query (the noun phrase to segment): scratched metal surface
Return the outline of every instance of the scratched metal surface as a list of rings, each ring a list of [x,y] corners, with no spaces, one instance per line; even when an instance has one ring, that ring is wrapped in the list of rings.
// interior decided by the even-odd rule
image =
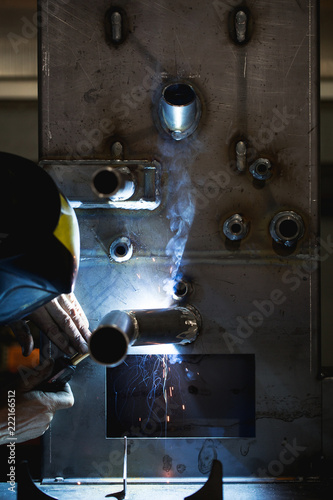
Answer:
[[[201,312],[204,327],[196,343],[182,348],[184,354],[256,354],[256,434],[255,438],[209,439],[134,439],[130,440],[129,476],[177,478],[203,476],[204,462],[216,457],[222,460],[226,477],[264,477],[305,476],[316,473],[317,458],[321,455],[321,384],[317,377],[319,371],[318,334],[318,271],[315,257],[318,245],[317,155],[318,139],[317,121],[318,103],[316,2],[301,0],[296,2],[259,0],[246,2],[251,21],[249,42],[239,46],[233,42],[227,29],[236,1],[122,1],[128,19],[129,35],[123,44],[115,48],[105,42],[103,22],[109,1],[74,0],[58,3],[55,11],[50,8],[41,29],[41,109],[40,160],[79,160],[108,159],[114,139],[123,141],[125,159],[157,161],[162,165],[161,205],[154,211],[77,210],[81,234],[81,260],[76,292],[93,329],[110,309],[148,308],[171,305],[163,286],[177,266],[165,249],[174,235],[170,228],[170,219],[180,223],[188,233],[180,270],[194,282],[194,291],[189,301]],[[44,477],[105,477],[122,475],[122,439],[105,440],[105,370],[88,361],[78,369],[72,385],[76,400],[74,408],[56,415],[50,431],[45,435]],[[197,131],[188,139],[176,142],[159,134],[154,122],[155,111],[163,83],[179,79],[187,80],[197,88],[202,102],[202,116]],[[273,244],[268,229],[271,218],[281,210],[294,210],[304,218],[305,234],[291,253]],[[248,159],[269,158],[273,165],[273,176],[263,187],[253,182],[250,172],[239,173],[235,167],[235,143],[242,138],[249,144]],[[249,234],[240,245],[231,245],[221,233],[222,222],[235,212],[241,212],[250,222]],[[110,262],[106,251],[115,237],[128,235],[134,243],[134,256],[124,264]],[[64,192],[80,177],[73,166],[73,174],[61,185]],[[195,203],[193,224],[183,218]],[[161,349],[146,349],[145,353],[163,354]],[[41,1],[45,12],[53,2]],[[59,181],[51,166],[47,170]]]

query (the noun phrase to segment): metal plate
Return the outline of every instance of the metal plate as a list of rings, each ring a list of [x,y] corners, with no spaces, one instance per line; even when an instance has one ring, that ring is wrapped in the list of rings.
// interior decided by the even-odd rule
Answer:
[[[119,367],[107,369],[107,437],[169,437],[255,437],[255,375],[254,355],[192,355],[188,356],[174,355],[140,355],[136,356],[132,355]],[[211,440],[207,438],[203,453],[210,448]]]
[[[262,0],[246,2],[250,28],[245,43],[236,44],[231,27],[238,2],[232,1],[126,1],[121,4],[127,19],[128,35],[121,45],[106,44],[104,18],[110,3],[105,1],[74,0],[57,4],[56,12],[47,16],[41,30],[41,159],[46,161],[109,160],[112,141],[122,141],[126,160],[158,161],[162,168],[161,203],[156,210],[128,211],[117,209],[77,210],[81,234],[81,264],[76,292],[93,328],[110,309],[166,307],[173,303],[169,292],[175,275],[185,274],[195,286],[189,300],[202,314],[203,328],[197,342],[180,350],[184,355],[214,355],[245,354],[254,355],[256,368],[256,435],[252,438],[214,439],[211,445],[229,477],[277,477],[314,475],[321,452],[321,389],[318,344],[318,295],[317,98],[317,3],[305,0],[272,2]],[[76,398],[76,407],[56,416],[50,433],[45,438],[44,476],[103,477],[122,475],[122,440],[105,439],[105,370],[88,361],[79,370],[72,383]],[[130,439],[129,476],[176,478],[202,476],[197,461],[206,439],[170,439]],[[164,84],[177,81],[188,82],[197,89],[203,110],[198,129],[187,139],[175,141],[159,132],[156,111]],[[275,214],[287,210],[295,211],[304,220],[304,235],[294,248],[274,244],[268,228]],[[238,212],[249,222],[249,234],[240,242],[230,242],[222,232],[223,221]],[[133,258],[123,263],[110,262],[107,251],[114,238],[126,235],[133,243]],[[258,157],[270,160],[273,174],[265,183],[255,182],[248,168]],[[247,169],[241,173],[236,166],[236,143],[240,140],[247,142]],[[161,348],[146,348],[143,354],[162,354]],[[328,243],[322,241],[322,253],[333,253]],[[170,345],[168,352],[173,355],[179,351]],[[134,348],[130,354],[142,354]]]

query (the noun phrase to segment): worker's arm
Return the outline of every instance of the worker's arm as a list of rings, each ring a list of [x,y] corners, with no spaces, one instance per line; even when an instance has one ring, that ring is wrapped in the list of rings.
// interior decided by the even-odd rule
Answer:
[[[31,320],[42,331],[47,335],[50,340],[66,354],[70,356],[77,352],[85,354],[88,350],[87,342],[91,334],[88,321],[81,307],[73,293],[66,295],[61,295],[44,306],[38,309],[30,315],[27,319]],[[33,339],[28,324],[24,321],[18,321],[10,325],[10,326],[22,348],[23,355],[27,356],[32,352],[34,344]]]

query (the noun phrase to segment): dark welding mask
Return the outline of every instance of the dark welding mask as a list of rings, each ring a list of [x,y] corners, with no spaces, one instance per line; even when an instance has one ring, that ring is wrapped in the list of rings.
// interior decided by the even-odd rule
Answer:
[[[0,153],[0,325],[21,319],[62,293],[70,293],[73,289],[78,270],[80,245],[78,223],[74,212],[51,178],[43,169],[27,159],[7,153]]]

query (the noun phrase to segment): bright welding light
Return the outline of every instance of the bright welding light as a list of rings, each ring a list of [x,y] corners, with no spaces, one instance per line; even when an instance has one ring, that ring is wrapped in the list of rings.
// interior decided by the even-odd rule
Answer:
[[[178,355],[180,351],[175,344],[155,344],[157,345],[141,346],[130,346],[128,349],[128,354],[132,354],[139,355],[139,354],[146,355],[148,354],[153,355],[161,355],[165,354],[172,355]]]
[[[171,298],[170,299],[173,297],[177,280],[175,279],[169,278],[171,279],[165,279],[163,285],[163,289],[167,296]]]
[[[182,107],[175,107],[173,113],[173,123],[174,131],[177,132],[181,132],[184,126],[184,112]]]
[[[140,293],[137,293],[133,298],[133,303],[130,307],[137,310],[142,309],[154,309],[169,308],[173,303],[171,295],[166,294],[164,290],[161,290],[158,286],[154,291],[150,286],[146,286],[144,289],[140,288]]]

